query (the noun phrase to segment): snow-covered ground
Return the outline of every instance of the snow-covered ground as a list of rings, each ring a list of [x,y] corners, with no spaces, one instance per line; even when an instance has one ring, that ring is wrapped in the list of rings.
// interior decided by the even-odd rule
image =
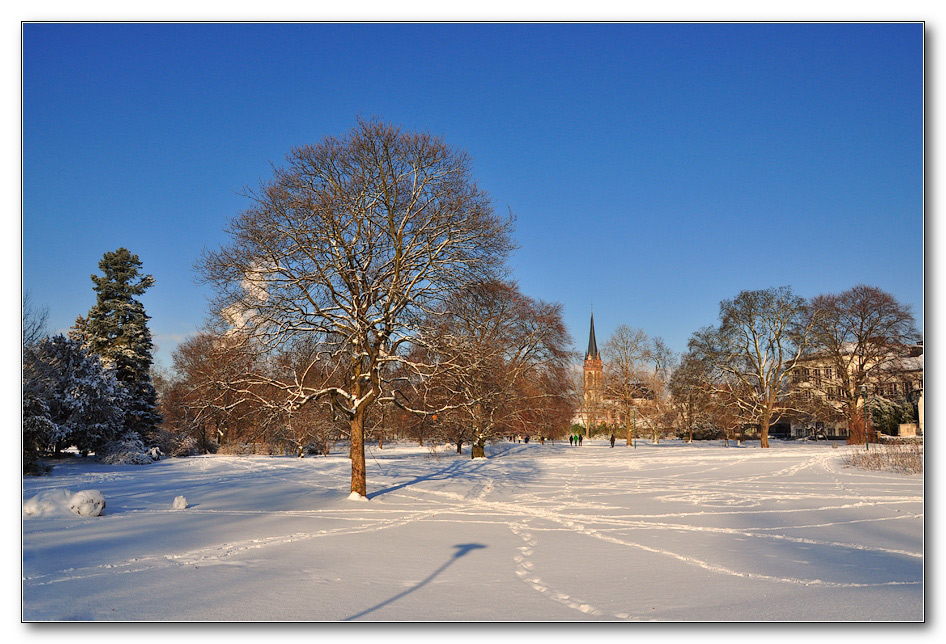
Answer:
[[[84,517],[66,512],[23,516],[23,620],[56,620],[585,621],[771,621],[922,620],[924,616],[924,477],[856,470],[842,463],[848,446],[773,441],[771,450],[758,449],[758,442],[725,448],[719,443],[639,442],[637,449],[592,440],[584,445],[500,443],[489,447],[487,460],[406,444],[368,448],[369,503],[349,500],[350,463],[342,452],[326,457],[289,458],[212,456],[166,460],[149,466],[109,466],[79,459],[59,465],[49,477],[23,478],[23,504],[35,497],[66,498],[60,491],[99,490],[108,504],[102,517]],[[187,507],[173,507],[181,495]]]

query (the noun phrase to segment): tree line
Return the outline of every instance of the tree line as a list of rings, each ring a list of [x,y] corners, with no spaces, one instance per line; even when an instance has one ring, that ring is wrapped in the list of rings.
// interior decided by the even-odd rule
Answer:
[[[335,439],[349,442],[352,493],[366,497],[365,442],[392,436],[470,444],[472,458],[485,457],[486,442],[508,435],[563,438],[582,399],[561,305],[531,298],[508,276],[514,215],[499,215],[473,178],[469,155],[428,134],[408,132],[377,120],[360,120],[348,134],[291,150],[272,178],[244,191],[251,205],[229,222],[227,244],[200,257],[195,271],[214,293],[207,326],[175,349],[171,373],[152,373],[147,316],[135,297],[153,284],[151,276],[140,276],[140,261],[123,248],[102,258],[103,277],[93,276],[98,303],[67,337],[28,339],[24,321],[24,454],[29,444],[33,456],[73,445],[84,451],[106,451],[117,439],[139,440],[166,453],[183,455],[254,443],[289,447],[299,455],[327,450]],[[870,331],[856,325],[844,295],[805,301],[786,288],[743,293],[720,306],[720,324],[694,333],[687,355],[675,357],[662,341],[621,326],[606,346],[608,395],[656,438],[674,422],[692,431],[710,423],[727,427],[751,420],[767,430],[770,419],[784,411],[785,383],[801,357],[816,346],[827,351],[832,330],[845,348],[855,333],[864,334],[861,352],[873,352],[847,388],[852,395],[886,350],[917,335],[908,309],[875,289],[857,287],[880,298],[862,312],[867,319],[880,304],[901,310],[901,323],[879,322]],[[79,386],[54,379],[64,372],[93,391],[72,409],[55,396]]]
[[[789,286],[747,291],[720,303],[718,324],[707,326],[692,334],[685,353],[675,357],[659,338],[651,338],[641,330],[620,325],[602,349],[605,360],[604,391],[606,399],[621,411],[630,445],[633,433],[649,431],[654,440],[672,431],[692,441],[694,436],[730,439],[744,434],[747,428],[758,433],[762,448],[769,447],[769,427],[786,418],[809,424],[845,422],[851,443],[865,443],[877,426],[890,430],[899,422],[913,421],[913,384],[907,375],[909,358],[922,351],[922,340],[910,308],[875,286],[859,285],[839,294],[823,294],[809,300],[795,294]],[[813,387],[798,387],[799,382],[809,382],[813,369],[819,373]],[[870,412],[865,419],[866,393],[870,392]]]

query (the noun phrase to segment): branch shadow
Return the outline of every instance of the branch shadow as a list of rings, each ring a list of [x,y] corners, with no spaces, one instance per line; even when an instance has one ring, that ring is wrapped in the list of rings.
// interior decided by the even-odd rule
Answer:
[[[454,461],[448,465],[434,472],[416,477],[408,481],[372,492],[367,495],[367,498],[372,499],[376,497],[408,487],[424,481],[441,480],[448,480],[464,474],[469,474],[474,473],[486,464],[484,463],[479,463],[473,466],[468,466],[469,461]]]
[[[474,550],[486,548],[486,545],[475,543],[469,543],[467,544],[457,544],[452,547],[459,549],[448,560],[423,580],[419,582],[414,586],[372,607],[358,613],[345,618],[341,621],[352,621],[358,619],[394,602],[408,595],[425,586],[442,573],[460,558]]]

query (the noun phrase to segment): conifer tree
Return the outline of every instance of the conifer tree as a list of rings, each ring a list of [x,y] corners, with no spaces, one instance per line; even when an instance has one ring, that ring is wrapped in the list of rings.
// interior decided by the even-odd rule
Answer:
[[[102,276],[91,275],[97,297],[96,303],[90,310],[81,330],[85,347],[100,358],[104,366],[114,369],[116,377],[128,395],[124,426],[127,433],[134,433],[146,440],[152,436],[161,420],[156,410],[156,394],[151,375],[153,343],[147,324],[149,319],[142,304],[137,298],[155,283],[152,275],[141,275],[140,270],[142,264],[138,257],[122,247],[113,252],[106,252],[99,264]]]
[[[104,368],[98,358],[88,354],[77,342],[60,335],[42,340],[26,350],[24,360],[24,395],[37,399],[29,407],[29,417],[37,417],[29,428],[24,424],[24,441],[30,429],[37,449],[51,453],[73,445],[83,452],[93,451],[98,452],[122,430],[124,411],[127,405],[125,389],[116,381],[113,370]],[[41,421],[43,417],[50,421],[52,428]]]

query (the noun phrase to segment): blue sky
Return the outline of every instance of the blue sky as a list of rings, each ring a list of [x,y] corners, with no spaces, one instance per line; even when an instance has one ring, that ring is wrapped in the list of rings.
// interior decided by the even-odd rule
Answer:
[[[196,283],[193,265],[203,249],[222,245],[228,220],[249,205],[239,191],[269,177],[292,147],[349,131],[358,116],[375,116],[408,129],[429,131],[472,154],[476,179],[501,213],[510,208],[518,217],[513,270],[525,294],[562,303],[577,349],[584,349],[592,303],[600,345],[620,323],[642,328],[682,352],[692,331],[716,322],[719,302],[744,290],[790,285],[803,297],[842,291],[861,282],[881,287],[923,316],[923,26],[918,24],[268,24],[75,24],[26,24],[23,29],[23,288],[50,311],[50,331],[65,330],[95,302],[90,279],[103,253],[123,246],[137,254],[157,283],[143,298],[163,366],[177,342],[198,329],[206,319],[208,290]]]

